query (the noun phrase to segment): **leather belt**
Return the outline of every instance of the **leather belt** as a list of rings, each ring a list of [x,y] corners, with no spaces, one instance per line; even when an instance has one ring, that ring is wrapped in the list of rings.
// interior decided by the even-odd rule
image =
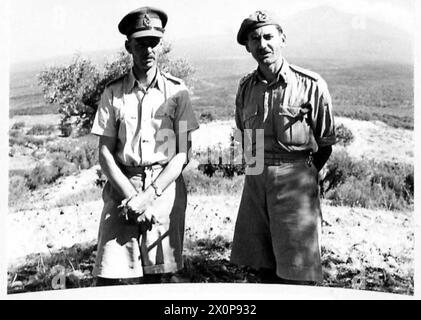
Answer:
[[[267,165],[280,165],[284,163],[302,161],[311,161],[312,159],[312,153],[308,151],[301,151],[297,152],[290,152],[269,154],[267,153],[264,154],[264,164]]]

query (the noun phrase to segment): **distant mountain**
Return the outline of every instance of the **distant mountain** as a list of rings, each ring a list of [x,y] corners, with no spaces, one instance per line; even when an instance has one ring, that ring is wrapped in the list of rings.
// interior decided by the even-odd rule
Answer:
[[[394,63],[413,64],[413,53],[414,43],[410,35],[404,31],[390,25],[369,18],[363,19],[328,6],[321,6],[301,12],[281,22],[284,27],[287,38],[287,45],[284,51],[285,56],[293,63],[299,64],[305,60],[304,66],[311,67],[311,61],[323,61],[323,65],[329,63],[336,65],[362,63],[382,63],[387,62]],[[177,39],[170,39],[173,48],[171,56],[187,58],[200,72],[206,71],[209,75],[222,73],[232,75],[246,73],[256,64],[245,49],[236,43],[236,33],[223,35]],[[76,55],[71,55],[30,62],[26,62],[11,66],[11,72],[41,70],[53,64],[64,64],[71,61]],[[82,56],[87,57],[98,63],[102,63],[123,48],[118,48],[110,50],[82,53]]]
[[[316,59],[321,60],[330,59],[353,62],[392,62],[409,64],[413,63],[413,40],[409,34],[386,23],[379,22],[372,19],[355,16],[327,6],[323,6],[300,12],[282,22],[287,36],[287,46],[284,54],[291,59]],[[244,58],[248,56],[247,51],[236,43],[236,34],[230,35],[210,36],[179,41],[174,41],[174,54],[196,60],[209,58],[214,59],[233,58],[231,57]]]
[[[335,59],[351,61],[369,61],[390,62],[413,63],[413,42],[409,34],[386,23],[382,23],[371,19],[342,12],[327,6],[323,6],[303,12],[285,21],[285,26],[287,37],[287,54],[294,57],[309,57]]]

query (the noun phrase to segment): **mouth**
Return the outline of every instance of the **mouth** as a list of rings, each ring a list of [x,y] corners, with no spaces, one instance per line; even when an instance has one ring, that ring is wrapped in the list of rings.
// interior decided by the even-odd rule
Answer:
[[[152,62],[156,59],[153,57],[146,57],[141,60],[145,63],[147,63]]]
[[[271,52],[259,52],[258,55],[260,58],[266,58],[270,56],[271,54]]]

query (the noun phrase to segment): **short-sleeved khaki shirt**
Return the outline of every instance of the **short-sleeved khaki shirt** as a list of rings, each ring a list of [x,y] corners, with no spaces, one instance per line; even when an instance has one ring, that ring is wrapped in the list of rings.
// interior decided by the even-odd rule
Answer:
[[[281,152],[308,151],[317,152],[318,147],[332,145],[336,140],[331,98],[326,83],[318,74],[290,64],[284,59],[276,80],[271,83],[267,83],[258,70],[241,79],[236,98],[236,109],[235,116],[237,127],[242,131],[246,129],[264,129],[264,154],[275,154]],[[253,149],[255,143],[253,139]]]
[[[175,154],[176,136],[180,134],[185,134],[184,138],[187,139],[187,133],[196,130],[199,126],[193,111],[188,90],[181,80],[158,70],[154,81],[146,91],[139,86],[132,70],[124,76],[108,84],[102,95],[94,121],[91,134],[113,137],[117,138],[116,154],[118,162],[127,166],[139,166],[168,163]]]

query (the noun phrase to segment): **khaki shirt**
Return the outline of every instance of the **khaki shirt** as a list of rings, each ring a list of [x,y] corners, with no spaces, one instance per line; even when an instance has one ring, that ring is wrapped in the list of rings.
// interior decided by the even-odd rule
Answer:
[[[170,75],[158,71],[154,81],[146,91],[139,86],[131,69],[126,75],[114,81],[107,85],[102,95],[94,121],[91,134],[113,137],[117,137],[116,154],[118,162],[127,166],[139,166],[168,163],[175,154],[176,136],[184,133],[186,139],[188,132],[196,130],[199,126],[193,111],[187,87],[183,84],[181,80]]]
[[[276,80],[271,83],[267,82],[257,70],[243,78],[240,82],[236,98],[236,109],[235,116],[237,127],[242,131],[246,129],[264,129],[264,154],[274,154],[282,152],[307,151],[317,152],[319,146],[326,146],[334,144],[336,140],[331,98],[325,81],[316,73],[291,65],[284,59]],[[255,140],[253,140],[253,148],[255,148]]]

